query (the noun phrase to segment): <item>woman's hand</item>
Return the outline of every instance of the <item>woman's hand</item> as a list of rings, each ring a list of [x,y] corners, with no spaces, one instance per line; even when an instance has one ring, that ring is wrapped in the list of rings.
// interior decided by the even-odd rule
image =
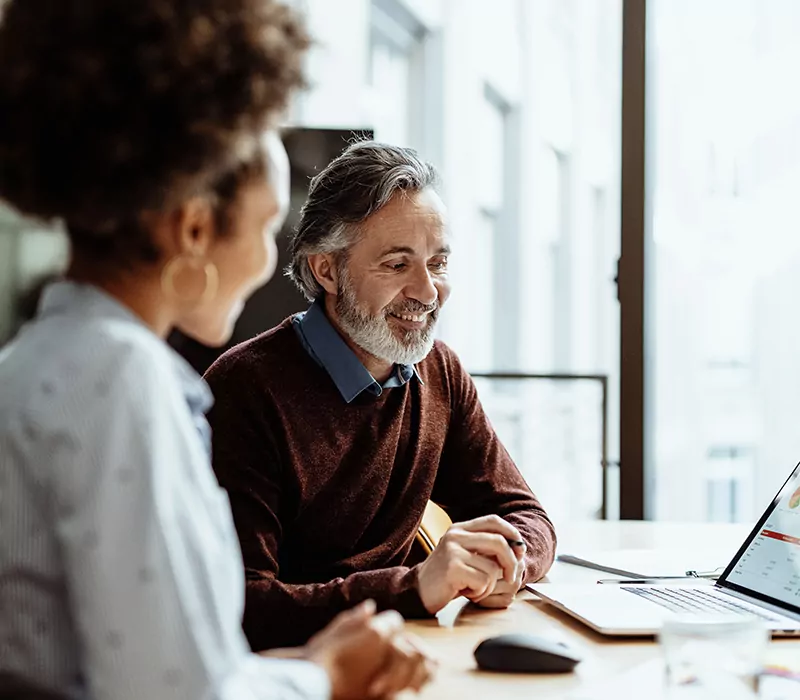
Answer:
[[[405,689],[420,690],[431,678],[435,665],[421,648],[420,642],[404,632],[404,621],[398,613],[390,610],[376,615],[374,601],[368,601],[336,617],[325,629],[310,639],[306,646],[295,650],[280,650],[269,655],[280,655],[287,652],[296,654],[287,658],[304,658],[320,665],[330,676],[333,700],[355,700],[359,698],[388,698]]]

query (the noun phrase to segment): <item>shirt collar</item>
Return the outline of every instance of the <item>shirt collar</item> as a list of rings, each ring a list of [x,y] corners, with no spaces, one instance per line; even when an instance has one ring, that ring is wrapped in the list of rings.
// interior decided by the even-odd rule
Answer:
[[[305,313],[296,315],[293,322],[306,349],[315,361],[327,371],[345,401],[349,404],[366,389],[379,396],[384,388],[402,386],[413,377],[423,383],[414,365],[396,365],[396,370],[382,386],[376,381],[327,318],[322,299],[317,299]]]
[[[83,316],[116,319],[136,324],[146,331],[152,333],[139,317],[118,301],[95,286],[65,281],[50,283],[44,290],[38,306],[38,316],[43,317],[52,315],[79,314]],[[213,396],[208,386],[201,376],[176,352],[167,343],[162,341],[167,358],[173,367],[183,394],[191,411],[195,413],[206,413],[213,405]]]

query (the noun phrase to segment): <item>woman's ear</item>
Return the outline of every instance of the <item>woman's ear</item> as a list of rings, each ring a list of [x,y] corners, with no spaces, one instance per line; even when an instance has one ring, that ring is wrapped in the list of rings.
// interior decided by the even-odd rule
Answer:
[[[209,200],[203,197],[194,197],[184,202],[176,211],[172,220],[173,245],[177,255],[188,254],[205,256],[212,246],[215,237],[217,233],[213,208]]]
[[[336,296],[338,292],[338,272],[334,255],[330,253],[320,253],[307,256],[307,260],[312,273],[317,281],[329,295]]]

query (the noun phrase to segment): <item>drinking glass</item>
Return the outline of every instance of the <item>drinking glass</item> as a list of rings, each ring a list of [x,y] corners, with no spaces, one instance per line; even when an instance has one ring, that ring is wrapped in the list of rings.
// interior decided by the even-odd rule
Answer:
[[[659,637],[666,668],[666,700],[752,700],[759,697],[759,681],[770,633],[761,620],[754,616],[715,615],[711,616],[677,616],[664,622]]]

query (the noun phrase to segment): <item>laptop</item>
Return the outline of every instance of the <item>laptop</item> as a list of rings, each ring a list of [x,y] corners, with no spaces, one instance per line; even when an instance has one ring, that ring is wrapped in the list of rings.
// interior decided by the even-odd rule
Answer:
[[[609,585],[585,584],[530,584],[526,587],[548,603],[576,618],[601,634],[616,636],[648,636],[657,634],[664,620],[671,616],[691,614],[705,615],[719,613],[754,615],[762,619],[775,636],[800,636],[800,464],[798,464],[715,584],[690,579],[685,582],[664,584],[621,584]]]

